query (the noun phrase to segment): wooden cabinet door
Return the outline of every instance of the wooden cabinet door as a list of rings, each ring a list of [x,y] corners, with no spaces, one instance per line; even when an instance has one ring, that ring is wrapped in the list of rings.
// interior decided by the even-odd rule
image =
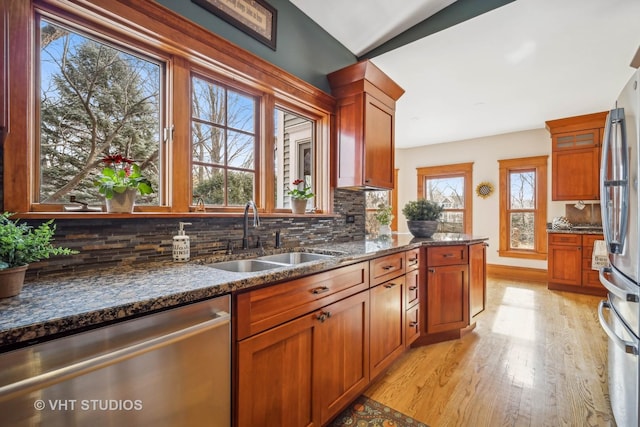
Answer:
[[[313,396],[314,344],[317,340],[318,328],[322,325],[317,319],[317,313],[312,313],[239,342],[237,346],[237,391],[236,414],[238,427],[251,427],[263,425],[268,421],[269,425],[286,426],[321,426],[319,405],[313,405]]]
[[[238,370],[237,413],[238,426],[261,426],[269,419],[269,425],[288,426],[320,426],[337,414],[340,409],[360,395],[369,383],[369,292],[361,292],[294,320],[238,342]]]
[[[552,152],[552,200],[599,200],[599,179],[600,157],[600,147],[570,150],[556,151]]]
[[[548,281],[554,283],[576,286],[581,286],[582,280],[582,249],[581,245],[549,245],[548,250]]]
[[[468,265],[448,265],[450,266],[427,267],[427,311],[426,315],[427,323],[427,333],[435,333],[464,328],[469,325],[469,288]]]
[[[364,185],[379,188],[393,189],[394,163],[394,110],[372,96],[365,93],[364,120]]]
[[[370,290],[371,309],[370,314],[370,377],[374,378],[391,364],[404,350],[404,319],[405,277],[402,276],[379,285]]]
[[[582,271],[582,285],[587,288],[591,288],[603,291],[603,293],[606,289],[599,280],[599,270],[592,270],[592,258],[595,241],[600,240],[604,240],[604,236],[601,234],[582,235],[582,254],[583,258]]]
[[[486,299],[486,265],[485,261],[486,257],[486,243],[477,243],[469,246],[469,258],[470,282],[469,287],[470,309],[470,316],[472,317],[483,311],[485,309]]]
[[[318,328],[317,342],[314,346],[314,359],[316,370],[316,386],[313,393],[319,399],[321,423],[324,424],[364,391],[369,382],[369,292],[362,292],[353,296],[328,306],[316,313],[316,317],[321,317],[321,324]]]

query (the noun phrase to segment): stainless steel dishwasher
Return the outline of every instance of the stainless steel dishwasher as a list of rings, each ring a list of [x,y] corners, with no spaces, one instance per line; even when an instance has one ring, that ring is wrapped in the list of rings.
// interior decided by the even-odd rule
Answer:
[[[0,354],[0,426],[164,426],[230,426],[230,297],[224,296],[122,322]]]

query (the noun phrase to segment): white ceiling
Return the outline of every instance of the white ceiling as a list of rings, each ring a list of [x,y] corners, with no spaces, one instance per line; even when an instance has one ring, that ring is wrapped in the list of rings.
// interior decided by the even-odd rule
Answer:
[[[396,147],[404,148],[487,136],[544,127],[547,120],[607,110],[611,107],[622,87],[634,70],[628,65],[640,44],[640,0],[517,0],[504,6],[376,57],[371,60],[406,91],[397,104]],[[400,6],[387,0],[290,0],[299,8],[356,55],[369,50],[451,4],[453,0],[414,0]]]

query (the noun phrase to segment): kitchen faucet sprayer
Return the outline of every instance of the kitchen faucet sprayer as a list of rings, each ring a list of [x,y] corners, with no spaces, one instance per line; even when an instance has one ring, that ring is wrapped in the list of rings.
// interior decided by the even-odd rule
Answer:
[[[253,227],[260,227],[260,221],[258,212],[257,207],[254,201],[251,200],[246,203],[244,211],[243,231],[242,248],[244,249],[248,249],[248,216],[249,208],[252,208],[253,212]]]

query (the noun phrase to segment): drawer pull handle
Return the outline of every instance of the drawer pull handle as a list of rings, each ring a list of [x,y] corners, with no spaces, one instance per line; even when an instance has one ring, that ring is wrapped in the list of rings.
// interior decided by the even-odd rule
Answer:
[[[407,261],[413,263],[418,261],[418,258],[416,257],[414,258],[407,259],[409,260]]]
[[[417,321],[413,321],[409,323],[409,325],[410,327],[414,327],[418,326],[418,322]]]
[[[388,283],[384,285],[385,288],[390,289],[396,286],[396,284],[394,283]]]
[[[393,265],[389,265],[387,266],[383,266],[382,269],[386,271],[393,269],[394,267]]]
[[[448,254],[443,254],[443,258],[449,258],[454,257],[454,254],[450,253],[446,253]]]
[[[431,273],[435,273],[435,269],[431,268],[427,270]]]
[[[311,293],[314,294],[320,294],[326,292],[330,290],[330,288],[326,286],[321,286],[311,290]]]
[[[417,286],[410,286],[408,289],[411,291],[413,291],[417,289]]]

